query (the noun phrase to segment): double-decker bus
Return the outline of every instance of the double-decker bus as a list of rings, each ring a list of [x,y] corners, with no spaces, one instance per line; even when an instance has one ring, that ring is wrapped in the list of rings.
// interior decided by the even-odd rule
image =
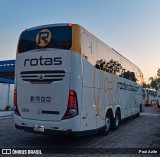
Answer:
[[[68,24],[55,24],[40,26],[28,29],[22,32],[19,39],[17,48],[16,63],[14,99],[15,108],[14,115],[14,119],[16,128],[30,132],[46,134],[62,133],[78,135],[82,135],[90,133],[99,133],[106,135],[110,129],[118,129],[121,120],[134,115],[139,115],[140,111],[140,107],[143,100],[141,87],[143,80],[143,75],[139,68],[112,48],[109,47],[78,24]]]
[[[157,102],[157,91],[155,89],[147,88],[143,88],[144,93],[145,103],[146,106],[151,105],[155,105]]]

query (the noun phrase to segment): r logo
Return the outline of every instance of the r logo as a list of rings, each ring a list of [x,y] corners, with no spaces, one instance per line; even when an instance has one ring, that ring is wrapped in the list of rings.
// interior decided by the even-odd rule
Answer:
[[[48,29],[44,29],[40,31],[39,31],[36,37],[36,42],[38,46],[43,46],[41,47],[45,46],[50,42],[51,38],[51,33]]]

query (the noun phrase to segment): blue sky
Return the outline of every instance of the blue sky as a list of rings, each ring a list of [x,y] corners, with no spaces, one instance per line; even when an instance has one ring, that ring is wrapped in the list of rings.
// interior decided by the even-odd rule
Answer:
[[[17,44],[20,33],[25,29],[35,26],[47,24],[58,23],[68,23],[66,22],[76,23],[81,25],[89,31],[108,45],[116,50],[135,64],[140,68],[144,75],[145,80],[148,84],[148,78],[156,76],[158,67],[160,68],[160,6],[160,0],[89,0],[79,0],[81,1],[73,0],[0,0],[0,60],[15,59],[16,49]]]

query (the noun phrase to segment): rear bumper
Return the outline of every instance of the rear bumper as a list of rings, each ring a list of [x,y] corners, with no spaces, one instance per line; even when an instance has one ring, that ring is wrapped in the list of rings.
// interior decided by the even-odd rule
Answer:
[[[40,132],[34,131],[33,127],[20,126],[16,124],[15,123],[15,127],[19,130],[23,130],[27,132],[38,134],[51,135],[57,134],[70,135],[79,136],[83,136],[92,134],[96,134],[97,133],[103,129],[103,127],[102,127],[98,129],[82,131],[71,131],[73,132],[67,131],[53,130],[49,129],[45,129],[44,132]]]
[[[63,131],[57,130],[48,129],[44,129],[44,132],[34,131],[33,127],[21,126],[20,126],[16,124],[15,125],[16,129],[21,130],[23,130],[27,132],[38,134],[50,135],[57,134],[66,134],[68,135],[72,134],[76,134],[76,132]]]
[[[70,119],[58,121],[59,122],[46,121],[42,121],[29,119],[25,119],[20,116],[14,115],[14,119],[15,125],[16,128],[22,130],[29,132],[43,134],[54,134],[58,133],[63,134],[77,134],[80,130],[80,124],[79,119],[80,121],[79,115],[74,117]],[[45,129],[42,131],[35,131],[34,128],[36,126],[41,126]]]

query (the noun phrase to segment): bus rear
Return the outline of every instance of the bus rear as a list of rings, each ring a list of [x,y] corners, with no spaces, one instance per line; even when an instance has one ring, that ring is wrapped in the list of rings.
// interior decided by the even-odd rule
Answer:
[[[69,132],[74,132],[79,131],[80,127],[79,116],[79,111],[80,105],[79,100],[81,96],[77,97],[77,92],[74,86],[71,82],[73,73],[74,58],[76,54],[71,51],[72,41],[72,24],[61,24],[59,25],[50,25],[37,27],[33,28],[23,31],[19,39],[17,50],[16,65],[14,98],[15,110],[14,119],[16,128],[31,132],[42,133]],[[78,93],[82,93],[79,90]],[[79,68],[79,72],[81,71]]]
[[[157,102],[157,91],[155,89],[147,88],[143,88],[145,100],[145,105],[147,106],[151,105],[155,105]]]

